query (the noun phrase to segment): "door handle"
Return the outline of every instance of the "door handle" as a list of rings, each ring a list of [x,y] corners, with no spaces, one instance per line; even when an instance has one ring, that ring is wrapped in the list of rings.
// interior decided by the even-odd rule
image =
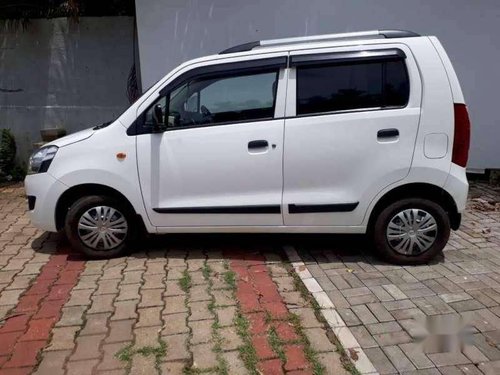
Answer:
[[[266,148],[269,146],[268,141],[264,140],[253,140],[248,143],[248,148],[249,150],[254,149],[259,149]]]
[[[394,128],[389,128],[387,129],[382,129],[377,132],[377,138],[380,139],[394,138],[399,136],[399,130]]]

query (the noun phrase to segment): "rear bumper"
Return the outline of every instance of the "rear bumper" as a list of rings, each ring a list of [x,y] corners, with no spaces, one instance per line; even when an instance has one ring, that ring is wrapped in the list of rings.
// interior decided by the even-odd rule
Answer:
[[[465,210],[466,206],[469,187],[466,175],[466,169],[454,164],[452,164],[448,177],[444,186],[444,188],[452,197],[456,205],[457,210],[458,211],[450,214],[450,222],[452,230],[456,230],[460,227],[462,215],[461,213]]]
[[[52,176],[48,173],[39,173],[41,174],[28,175],[24,182],[26,193],[28,197],[28,212],[32,224],[36,227],[45,231],[56,232],[55,212],[58,199],[67,188],[67,186]]]

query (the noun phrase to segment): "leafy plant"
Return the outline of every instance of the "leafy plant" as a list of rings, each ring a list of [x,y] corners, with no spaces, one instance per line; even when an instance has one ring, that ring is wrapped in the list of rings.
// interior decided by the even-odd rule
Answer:
[[[0,181],[19,181],[23,179],[26,174],[25,168],[22,167],[16,164],[15,158],[17,149],[15,139],[10,130],[8,129],[2,129],[0,133]]]

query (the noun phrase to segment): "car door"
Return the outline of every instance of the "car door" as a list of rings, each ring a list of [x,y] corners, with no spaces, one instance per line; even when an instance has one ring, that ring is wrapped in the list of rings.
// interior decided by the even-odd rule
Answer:
[[[249,61],[211,64],[195,67],[177,77],[158,93],[156,98],[147,102],[138,116],[137,147],[139,177],[145,206],[151,223],[158,227],[190,227],[272,225],[282,225],[281,203],[282,195],[282,166],[284,113],[286,55]]]
[[[287,100],[287,117],[285,125],[284,166],[284,221],[286,225],[315,226],[342,226],[346,228],[362,224],[368,205],[382,189],[404,178],[409,173],[419,124],[421,101],[421,83],[417,67],[409,49],[404,44],[387,44],[308,51],[294,51],[290,57],[290,77]]]

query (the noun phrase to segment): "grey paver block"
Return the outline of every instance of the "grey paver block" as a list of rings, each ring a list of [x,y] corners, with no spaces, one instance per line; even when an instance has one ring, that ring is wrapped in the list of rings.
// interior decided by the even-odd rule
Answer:
[[[361,322],[357,316],[352,310],[353,309],[339,309],[337,310],[347,326],[356,326],[361,324]]]
[[[435,367],[433,363],[427,356],[424,352],[421,344],[415,343],[408,343],[399,345],[400,348],[415,366],[418,369],[423,369]]]
[[[356,305],[358,306],[353,306],[352,309],[354,312],[364,325],[376,323],[379,321],[377,319],[368,308],[367,306],[363,305]]]
[[[386,322],[394,320],[394,318],[388,311],[381,303],[371,303],[367,305],[367,306],[379,322]]]
[[[396,322],[395,321],[391,321],[391,322],[378,323],[366,325],[366,327],[368,330],[372,335],[384,333],[397,332],[402,330],[401,326]]]
[[[406,343],[412,342],[413,341],[411,337],[404,331],[400,331],[398,332],[393,332],[387,333],[377,334],[373,336],[374,338],[380,346],[396,345]]]
[[[365,348],[378,347],[378,345],[376,341],[375,341],[373,337],[364,326],[357,326],[353,327],[349,327],[355,337],[362,348]]]
[[[447,352],[445,353],[429,353],[428,356],[429,358],[437,367],[453,365],[457,365],[470,363],[471,361],[461,353],[457,352]]]
[[[387,346],[382,348],[382,349],[386,355],[390,360],[396,369],[400,372],[415,370],[416,368],[408,358],[398,346]]]
[[[385,354],[380,348],[370,348],[364,350],[366,354],[376,368],[380,374],[393,374],[397,373],[397,371]]]

